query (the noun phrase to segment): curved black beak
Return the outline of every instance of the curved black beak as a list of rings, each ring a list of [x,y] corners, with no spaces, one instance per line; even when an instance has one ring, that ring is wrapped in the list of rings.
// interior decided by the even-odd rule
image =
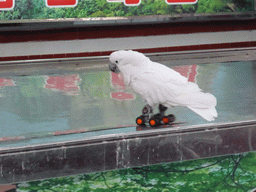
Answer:
[[[120,73],[120,71],[117,66],[116,64],[111,63],[109,64],[109,68],[112,72],[116,73]]]

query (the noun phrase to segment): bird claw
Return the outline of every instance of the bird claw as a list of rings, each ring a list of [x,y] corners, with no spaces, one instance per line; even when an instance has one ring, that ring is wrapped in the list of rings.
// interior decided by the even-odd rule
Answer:
[[[154,112],[153,111],[153,110],[151,106],[147,105],[143,107],[145,108],[142,109],[142,113],[143,115],[147,115]]]

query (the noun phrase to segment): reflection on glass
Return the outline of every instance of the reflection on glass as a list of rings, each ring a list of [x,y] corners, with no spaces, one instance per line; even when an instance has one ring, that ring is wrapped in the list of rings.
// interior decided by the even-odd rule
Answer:
[[[0,140],[4,140],[3,138],[23,136],[32,136],[36,137],[55,134],[77,132],[106,129],[116,127],[135,126],[135,118],[141,114],[141,110],[145,103],[130,88],[125,86],[121,77],[117,74],[112,73],[108,71],[102,71],[95,69],[95,71],[89,71],[83,70],[79,72],[64,74],[20,76],[12,76],[0,78],[0,91],[1,97],[0,102],[0,118],[1,124],[0,135]],[[228,122],[255,119],[256,115],[256,71],[255,62],[233,62],[235,63],[179,66],[174,66],[173,68],[192,81],[197,83],[205,92],[209,92],[216,96],[218,101],[217,108],[219,116],[213,123]],[[168,110],[177,117],[177,122],[187,122],[183,125],[204,124],[208,122],[184,107],[176,107]]]
[[[77,95],[79,91],[79,88],[78,83],[81,79],[80,80],[79,75],[77,75],[73,74],[75,75],[57,76],[47,76],[46,78],[46,82],[44,87],[47,89],[53,90],[57,91],[58,90],[66,93],[70,95]]]

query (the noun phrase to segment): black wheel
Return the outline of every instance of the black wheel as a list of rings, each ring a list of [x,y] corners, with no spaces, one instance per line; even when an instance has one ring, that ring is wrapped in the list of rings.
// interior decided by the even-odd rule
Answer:
[[[160,125],[160,121],[157,117],[156,119],[154,116],[149,119],[149,123],[151,127],[155,127],[159,125]]]
[[[146,121],[145,123],[145,117],[142,115],[136,118],[136,124],[139,125],[145,125]]]
[[[175,116],[173,114],[169,114],[168,116],[169,120],[169,122],[174,122],[175,120]]]

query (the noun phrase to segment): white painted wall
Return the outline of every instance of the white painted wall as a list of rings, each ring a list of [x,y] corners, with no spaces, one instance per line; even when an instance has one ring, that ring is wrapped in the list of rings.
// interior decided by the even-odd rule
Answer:
[[[0,53],[1,57],[25,56],[32,55],[60,54],[71,53],[99,52],[110,51],[125,49],[140,49],[153,48],[168,47],[187,46],[194,45],[215,44],[224,43],[245,42],[256,41],[256,30],[249,31],[240,31],[218,32],[199,33],[187,34],[170,35],[148,36],[135,37],[115,38],[92,39],[86,40],[76,40],[54,41],[23,42],[19,43],[8,43],[0,44]]]

